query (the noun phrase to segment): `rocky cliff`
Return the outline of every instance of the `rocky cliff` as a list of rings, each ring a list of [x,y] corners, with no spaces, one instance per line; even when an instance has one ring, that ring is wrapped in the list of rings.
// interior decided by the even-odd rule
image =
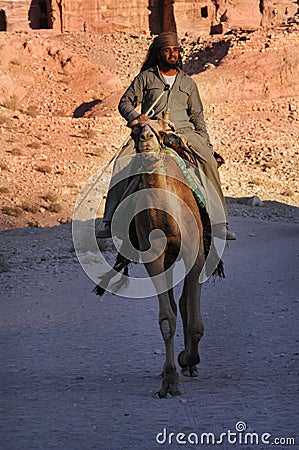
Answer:
[[[157,34],[163,30],[172,30],[177,29],[179,33],[194,32],[200,35],[204,35],[212,33],[222,33],[230,29],[255,29],[275,22],[279,23],[285,21],[296,14],[298,7],[297,3],[287,0],[232,0],[125,0],[119,1],[101,0],[47,0],[0,0],[0,31],[24,31],[30,29],[53,29],[57,31],[85,31],[95,33],[108,33],[116,31],[128,31],[135,34],[146,32]]]

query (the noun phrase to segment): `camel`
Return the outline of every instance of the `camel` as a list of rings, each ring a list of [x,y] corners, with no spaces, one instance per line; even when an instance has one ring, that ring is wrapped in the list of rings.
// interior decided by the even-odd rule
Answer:
[[[137,151],[141,157],[143,169],[140,179],[139,188],[142,193],[141,201],[137,195],[136,209],[137,213],[130,227],[130,238],[132,243],[140,252],[142,261],[155,286],[159,303],[159,324],[166,351],[166,357],[162,375],[162,385],[156,394],[161,398],[165,397],[168,393],[172,396],[180,395],[179,384],[179,377],[176,367],[174,351],[174,344],[177,316],[177,306],[173,291],[174,283],[173,279],[175,262],[179,259],[183,260],[186,271],[184,278],[182,293],[178,303],[184,331],[184,349],[178,354],[178,361],[183,376],[198,377],[197,366],[200,362],[199,349],[199,343],[204,333],[204,327],[200,309],[201,292],[200,275],[204,267],[206,256],[206,251],[204,239],[204,220],[191,189],[184,180],[184,176],[174,159],[169,156],[165,157],[165,146],[161,145],[161,141],[166,135],[161,124],[150,120],[135,127],[133,133],[136,144]],[[122,256],[119,252],[113,271],[105,276],[104,287],[109,282],[115,272],[127,267],[130,258]],[[105,289],[99,285],[94,289],[98,295],[102,295]],[[223,274],[221,266],[217,273]]]

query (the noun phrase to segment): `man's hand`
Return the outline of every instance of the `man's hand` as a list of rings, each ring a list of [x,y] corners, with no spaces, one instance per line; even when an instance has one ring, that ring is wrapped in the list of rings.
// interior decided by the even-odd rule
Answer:
[[[141,114],[138,118],[132,121],[129,125],[130,128],[132,128],[139,123],[148,121],[150,118],[150,117],[144,114]]]
[[[145,122],[149,120],[150,118],[148,115],[142,114],[138,117],[138,121],[139,123],[141,122]]]

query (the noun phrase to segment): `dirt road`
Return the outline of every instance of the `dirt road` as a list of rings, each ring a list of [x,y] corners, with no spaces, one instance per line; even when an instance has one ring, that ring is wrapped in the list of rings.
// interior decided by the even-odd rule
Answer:
[[[1,233],[3,258],[8,262],[11,270],[0,274],[1,288],[1,450],[41,449],[78,450],[150,450],[161,447],[172,448],[210,448],[214,445],[222,449],[267,449],[272,442],[277,449],[298,448],[298,405],[296,401],[298,366],[298,226],[294,209],[277,219],[276,209],[268,210],[267,221],[262,216],[265,212],[252,213],[252,209],[231,205],[232,227],[238,234],[238,240],[227,247],[224,257],[226,276],[224,281],[208,282],[203,286],[202,309],[206,331],[201,343],[200,379],[181,379],[182,396],[160,400],[152,397],[161,382],[157,377],[163,366],[164,350],[157,321],[157,299],[132,300],[107,294],[102,301],[91,293],[93,285],[79,266],[71,247],[70,225],[44,229],[23,229],[9,230]],[[176,343],[178,353],[182,343],[182,330],[179,322]]]

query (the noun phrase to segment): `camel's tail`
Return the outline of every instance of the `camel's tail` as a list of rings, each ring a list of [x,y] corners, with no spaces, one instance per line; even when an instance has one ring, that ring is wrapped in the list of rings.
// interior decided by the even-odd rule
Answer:
[[[222,259],[219,259],[219,261],[216,268],[215,269],[212,275],[215,276],[217,276],[221,278],[225,278],[224,267],[224,265]]]
[[[101,278],[99,283],[93,290],[94,293],[99,296],[103,296],[110,282],[117,274],[123,270],[123,275],[120,280],[114,283],[113,290],[117,291],[123,286],[127,285],[128,267],[130,260],[125,257],[120,253],[118,253],[116,261],[112,269],[106,274]]]

